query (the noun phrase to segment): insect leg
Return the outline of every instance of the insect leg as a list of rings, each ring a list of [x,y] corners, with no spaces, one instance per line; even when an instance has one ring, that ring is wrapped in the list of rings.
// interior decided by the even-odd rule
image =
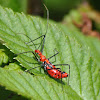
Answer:
[[[43,50],[45,41],[45,36],[47,35],[41,35],[41,36],[33,40],[32,40],[28,37],[31,41],[30,42],[26,42],[26,44],[28,44],[32,42],[35,47],[35,49],[38,49],[39,49],[41,45],[42,45],[41,52],[42,54]],[[38,40],[40,38],[42,37],[43,37],[43,38],[38,48],[37,48],[36,47],[33,41]],[[43,46],[42,44],[43,43]]]
[[[56,62],[56,55],[60,53],[55,49],[54,50],[54,55],[48,58],[48,60],[54,57],[55,57],[55,61],[53,62]],[[55,53],[56,50],[57,53]]]
[[[31,70],[42,66],[38,66],[36,67],[25,70],[25,72],[29,72]]]
[[[34,56],[37,61],[39,61],[38,57],[36,55],[33,51],[26,51],[28,52],[24,52],[16,54],[17,55],[18,55],[31,52],[31,54],[32,52]]]

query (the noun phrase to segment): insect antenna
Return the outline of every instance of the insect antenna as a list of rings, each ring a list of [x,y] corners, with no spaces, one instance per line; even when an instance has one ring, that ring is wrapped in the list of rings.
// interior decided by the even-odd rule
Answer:
[[[27,36],[28,38],[32,41],[25,43],[27,44],[32,42],[34,46],[35,46],[35,48],[38,49],[41,47],[41,50],[40,50],[42,54],[44,47],[45,39],[48,29],[49,16],[49,11],[45,4],[41,1],[47,12],[47,20],[46,31],[44,35],[42,35],[39,37],[33,40],[31,40],[32,39]],[[36,47],[35,44],[33,42],[34,41],[40,38],[42,38],[43,36],[43,38],[40,44],[39,44],[38,48],[37,48]],[[42,45],[42,47],[40,46]]]
[[[48,26],[49,22],[48,24],[49,20],[49,11],[45,4],[43,3],[44,6],[47,12],[47,24],[46,28],[47,26],[46,30],[45,35],[47,34]]]
[[[42,46],[41,51],[42,53],[43,51],[45,40],[46,35],[48,30],[49,18],[49,11],[45,4],[41,1],[46,10],[47,14],[47,20],[46,31],[44,37],[42,41],[38,48],[40,47],[41,44]],[[42,45],[42,44],[43,44],[44,45]]]
[[[30,39],[30,43],[31,41],[34,46],[36,51],[36,48],[37,50],[36,46],[31,38],[25,34],[24,35]],[[25,44],[27,44],[26,42]]]

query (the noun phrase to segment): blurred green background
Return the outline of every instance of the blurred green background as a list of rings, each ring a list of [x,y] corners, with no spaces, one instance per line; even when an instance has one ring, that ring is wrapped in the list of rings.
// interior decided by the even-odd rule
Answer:
[[[27,6],[28,0],[0,0],[0,5],[1,5],[5,7],[11,8],[12,9],[16,12],[22,12],[27,13]]]
[[[49,10],[49,15],[50,19],[54,20],[55,21],[62,22],[60,23],[66,24],[68,20],[66,21],[65,19],[67,15],[71,12],[72,12],[73,9],[77,11],[79,11],[80,8],[82,10],[79,12],[86,12],[91,19],[93,23],[93,28],[98,31],[100,32],[100,20],[99,22],[100,15],[98,14],[100,10],[100,5],[99,7],[100,1],[100,0],[94,0],[96,1],[92,0],[0,0],[0,5],[6,7],[13,9],[13,11],[18,12],[24,12],[26,14],[34,15],[38,15],[43,17],[46,18],[46,10],[43,5],[43,3],[46,5]],[[74,16],[80,16],[79,14],[77,15],[77,13],[72,13],[76,15]],[[76,17],[73,19],[76,20]],[[98,12],[94,12],[94,10],[96,11]],[[89,9],[91,8],[92,10]],[[96,20],[97,19],[99,20]]]
[[[44,11],[45,11],[43,8],[42,2],[46,5],[49,10],[50,14],[50,18],[56,21],[61,21],[66,14],[68,14],[68,11],[69,13],[71,9],[75,9],[81,5],[81,4],[86,3],[88,2],[90,5],[90,6],[99,11],[100,11],[100,5],[99,7],[100,1],[100,0],[94,0],[96,1],[92,0],[0,0],[0,5],[1,5],[5,7],[11,8],[12,9],[16,12],[23,12],[27,14],[38,15],[42,16],[44,15]]]

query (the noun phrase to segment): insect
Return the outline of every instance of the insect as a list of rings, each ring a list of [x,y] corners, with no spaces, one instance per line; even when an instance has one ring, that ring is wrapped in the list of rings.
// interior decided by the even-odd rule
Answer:
[[[62,78],[66,78],[66,77],[70,76],[70,65],[68,64],[58,64],[54,65],[48,60],[56,56],[59,52],[57,50],[57,53],[56,53],[52,56],[48,58],[47,58],[42,54],[43,52],[45,42],[45,38],[47,33],[48,25],[49,16],[49,12],[46,6],[44,5],[46,4],[43,4],[47,11],[47,26],[45,35],[43,35],[33,40],[31,40],[31,38],[24,34],[26,36],[30,39],[30,42],[25,43],[27,44],[29,43],[33,43],[33,44],[35,48],[35,52],[31,51],[19,53],[19,54],[28,53],[30,52],[33,53],[33,54],[35,58],[38,62],[42,62],[42,66],[43,68],[44,66],[44,70],[52,77],[56,79],[61,79],[61,83],[62,82]],[[63,71],[61,71],[61,68],[56,68],[56,66],[69,66],[69,74]],[[39,40],[37,39],[42,38],[43,36],[43,38],[38,48],[41,46],[41,50],[37,49],[35,43],[34,45],[34,41]],[[27,69],[26,72],[28,72],[33,69],[40,67],[42,67],[40,66],[35,67],[30,69]],[[68,85],[69,83],[69,77],[68,79]]]
[[[61,71],[61,69],[59,68],[57,68],[54,66],[67,65],[69,66],[69,74],[70,72],[70,65],[68,64],[60,64],[54,65],[48,60],[51,58],[57,55],[58,53],[58,52],[49,58],[48,59],[43,55],[42,54],[39,50],[35,50],[35,54],[36,52],[40,57],[40,61],[43,62],[44,69],[46,70],[51,77],[59,79],[64,78],[70,76],[65,72]],[[59,69],[60,69],[60,70],[59,71]]]

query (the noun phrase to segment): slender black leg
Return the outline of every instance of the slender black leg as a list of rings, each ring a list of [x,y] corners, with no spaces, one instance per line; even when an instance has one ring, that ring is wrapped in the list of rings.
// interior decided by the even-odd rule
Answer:
[[[60,53],[55,49],[54,50],[54,55],[48,58],[48,60],[54,57],[55,57],[55,61],[53,62],[56,62],[56,55]],[[56,50],[57,53],[55,53]]]
[[[31,39],[30,37],[25,34],[21,33],[16,33],[19,34],[23,34],[24,35],[31,40],[32,43],[35,47],[36,50],[36,47],[34,43]],[[26,42],[25,44],[27,44]]]
[[[25,72],[29,72],[31,70],[42,66],[38,66],[33,68],[27,69],[26,68]]]
[[[32,52],[34,56],[37,61],[39,61],[39,60],[36,55],[33,51],[26,51],[28,52],[24,52],[16,54],[17,55],[18,55],[31,52],[31,54]]]
[[[41,35],[41,36],[33,40],[32,40],[28,37],[31,41],[30,42],[26,42],[26,44],[30,43],[36,40],[37,40],[42,37],[45,37],[45,35]],[[26,36],[27,36],[27,35],[26,34]]]
[[[37,49],[33,41],[37,40],[42,37],[43,37],[43,41],[42,39],[43,43],[42,50],[43,52],[45,38],[45,35],[41,35],[41,36],[33,40],[28,36],[27,35],[22,33],[18,33],[18,34],[22,34],[26,36],[26,37],[30,39],[30,42],[26,42],[25,44],[28,44],[32,42],[32,43],[35,47],[35,49]],[[41,42],[38,48],[41,46],[42,42]]]
[[[43,52],[45,40],[45,34],[44,37],[41,43],[38,48],[42,45],[41,52],[42,54]],[[43,46],[42,44],[43,41]]]
[[[28,44],[32,42],[35,47],[35,49],[39,49],[40,47],[42,45],[42,48],[41,48],[41,54],[43,52],[44,44],[45,43],[45,35],[41,35],[41,36],[33,40],[30,39],[30,38],[27,36],[31,41],[26,43],[26,44]],[[38,48],[36,48],[35,44],[34,43],[33,41],[38,40],[39,38],[43,37],[43,38]],[[43,44],[43,45],[42,45]]]

